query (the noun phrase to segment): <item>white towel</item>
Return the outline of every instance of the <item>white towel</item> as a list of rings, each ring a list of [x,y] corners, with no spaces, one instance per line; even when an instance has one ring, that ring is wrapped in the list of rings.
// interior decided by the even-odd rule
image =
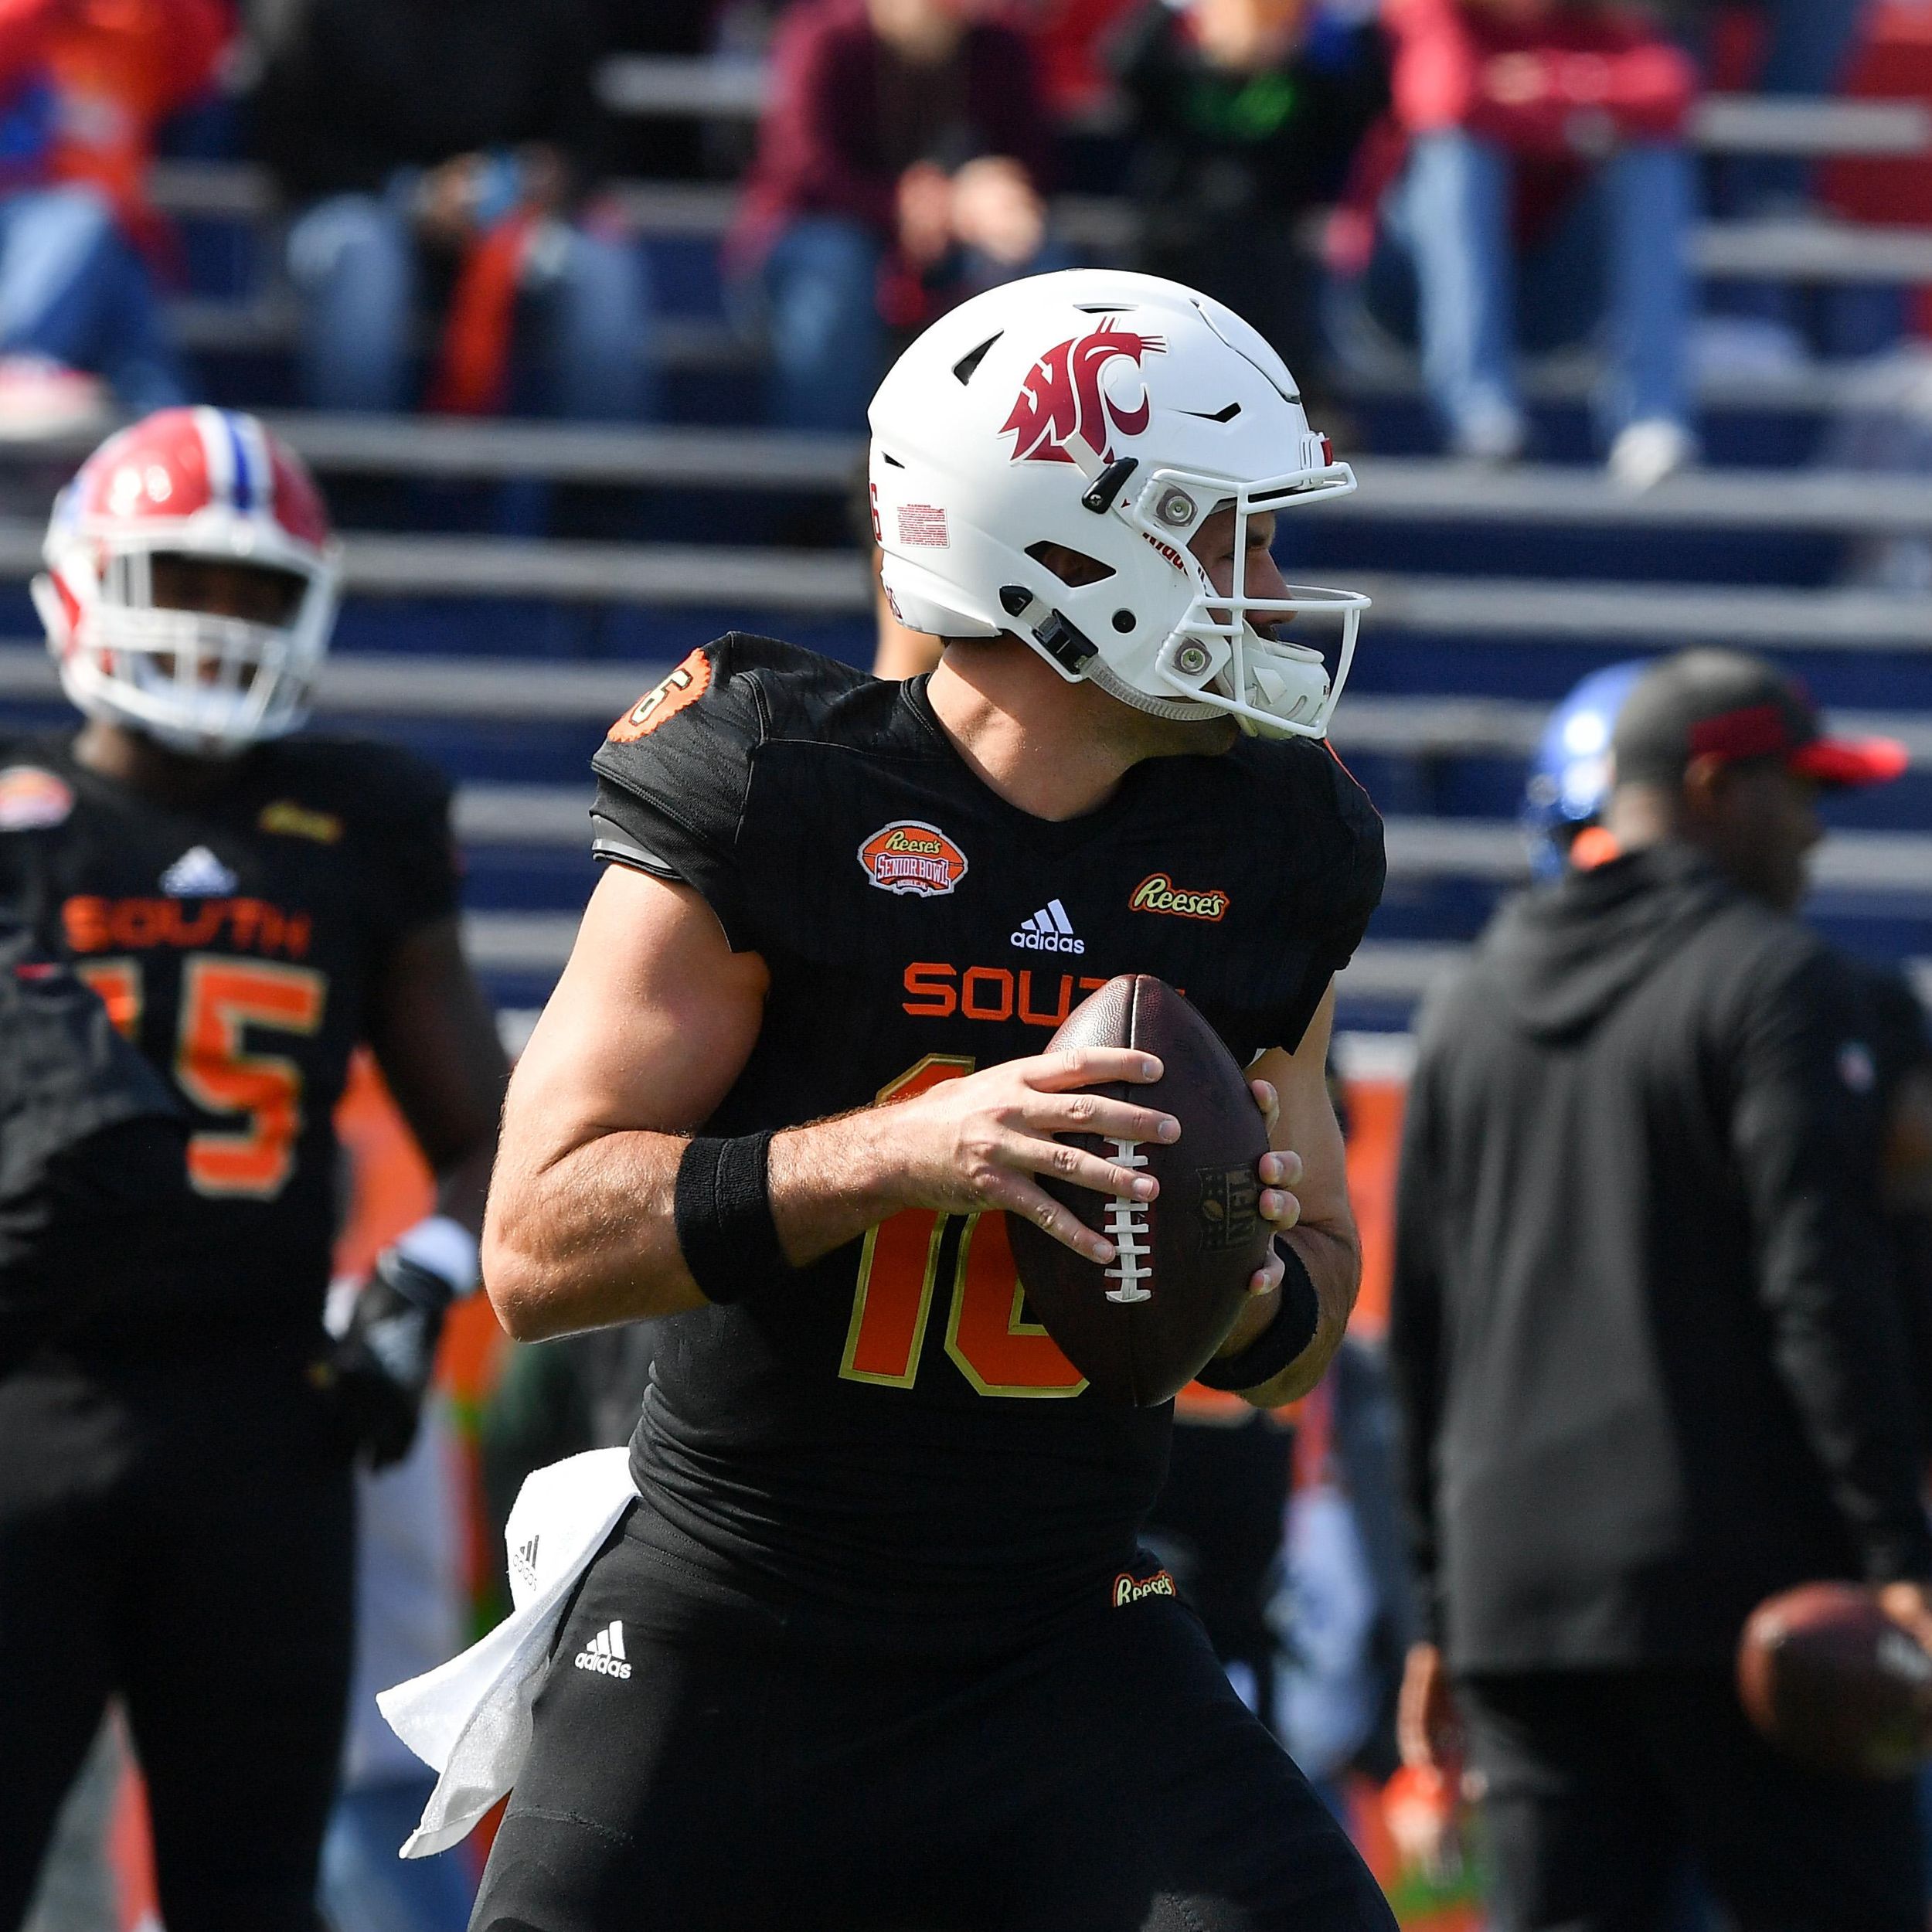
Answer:
[[[403,1858],[429,1856],[457,1843],[514,1784],[531,1743],[532,1709],[566,1600],[635,1494],[626,1448],[583,1453],[532,1473],[524,1482],[505,1530],[514,1608],[512,1615],[483,1639],[437,1668],[379,1693],[376,1700],[384,1718],[410,1750],[440,1774],[418,1826],[400,1851]]]

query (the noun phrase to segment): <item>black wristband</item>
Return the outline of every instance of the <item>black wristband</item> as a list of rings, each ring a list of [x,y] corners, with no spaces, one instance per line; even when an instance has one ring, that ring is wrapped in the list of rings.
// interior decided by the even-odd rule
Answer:
[[[791,1271],[784,1257],[770,1209],[767,1189],[768,1156],[772,1131],[735,1138],[696,1137],[687,1143],[677,1174],[674,1200],[674,1224],[686,1267],[709,1302],[721,1304],[740,1301]]]
[[[1233,1356],[1210,1360],[1196,1375],[1196,1380],[1208,1388],[1239,1393],[1257,1388],[1274,1379],[1308,1348],[1315,1337],[1320,1303],[1311,1276],[1294,1246],[1277,1235],[1274,1244],[1285,1267],[1277,1310],[1272,1321],[1250,1344]]]

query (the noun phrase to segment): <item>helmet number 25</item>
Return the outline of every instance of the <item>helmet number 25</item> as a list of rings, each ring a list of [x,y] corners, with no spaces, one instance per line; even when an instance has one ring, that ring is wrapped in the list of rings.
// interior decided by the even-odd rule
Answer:
[[[196,953],[183,961],[175,1078],[185,1097],[206,1113],[246,1117],[238,1128],[202,1129],[190,1137],[187,1159],[189,1179],[197,1192],[211,1197],[273,1199],[292,1174],[302,1120],[303,1076],[299,1065],[285,1056],[244,1050],[244,1036],[250,1029],[312,1036],[321,1024],[328,985],[325,975],[307,968]],[[140,962],[121,959],[88,961],[78,970],[105,1001],[115,1024],[130,1037],[138,1037],[142,1002]]]
[[[1002,1214],[989,1212],[964,1216],[954,1255],[951,1302],[944,1342],[945,1352],[974,1389],[986,1396],[1041,1398],[1077,1396],[1087,1384],[1042,1326],[1024,1319],[1024,1297]],[[933,1210],[906,1210],[869,1231],[863,1244],[841,1374],[846,1379],[908,1389],[915,1383],[951,1216]],[[971,1058],[929,1055],[879,1091],[881,1101],[907,1098],[974,1070]]]

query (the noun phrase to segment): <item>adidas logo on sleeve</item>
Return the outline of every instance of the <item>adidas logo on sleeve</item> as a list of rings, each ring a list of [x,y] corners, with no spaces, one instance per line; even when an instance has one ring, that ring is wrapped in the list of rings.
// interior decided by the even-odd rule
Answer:
[[[1009,937],[1013,945],[1027,950],[1080,954],[1085,953],[1084,943],[1076,937],[1063,903],[1056,896],[1047,906],[1021,923]]]
[[[621,1620],[617,1620],[598,1633],[577,1655],[573,1661],[575,1668],[626,1680],[632,1675],[632,1665],[626,1660]]]

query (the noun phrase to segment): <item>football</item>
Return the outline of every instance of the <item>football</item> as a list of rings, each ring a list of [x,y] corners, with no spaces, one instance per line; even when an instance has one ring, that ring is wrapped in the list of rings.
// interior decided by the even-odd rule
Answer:
[[[1020,1216],[1008,1216],[1012,1245],[1031,1310],[1097,1393],[1111,1400],[1143,1406],[1168,1401],[1192,1379],[1224,1340],[1268,1251],[1272,1231],[1259,1214],[1257,1165],[1267,1148],[1267,1131],[1242,1069],[1206,1020],[1172,988],[1149,975],[1123,975],[1111,980],[1076,1009],[1054,1035],[1051,1047],[1113,1046],[1145,1049],[1162,1060],[1164,1075],[1154,1084],[1110,1086],[1096,1090],[1172,1113],[1182,1128],[1175,1142],[1115,1142],[1086,1136],[1068,1137],[1089,1150],[1147,1170],[1160,1183],[1157,1198],[1145,1204],[1043,1177],[1046,1189],[1116,1244],[1117,1259],[1105,1267],[1077,1253]]]
[[[1871,1590],[1845,1583],[1822,1582],[1801,1586],[1767,1600],[1752,1614],[1740,1639],[1738,1685],[1745,1710],[1758,1730],[1787,1757],[1814,1770],[1843,1777],[1874,1779],[1901,1777],[1914,1771],[1932,1750],[1932,1656],[1880,1608]]]

